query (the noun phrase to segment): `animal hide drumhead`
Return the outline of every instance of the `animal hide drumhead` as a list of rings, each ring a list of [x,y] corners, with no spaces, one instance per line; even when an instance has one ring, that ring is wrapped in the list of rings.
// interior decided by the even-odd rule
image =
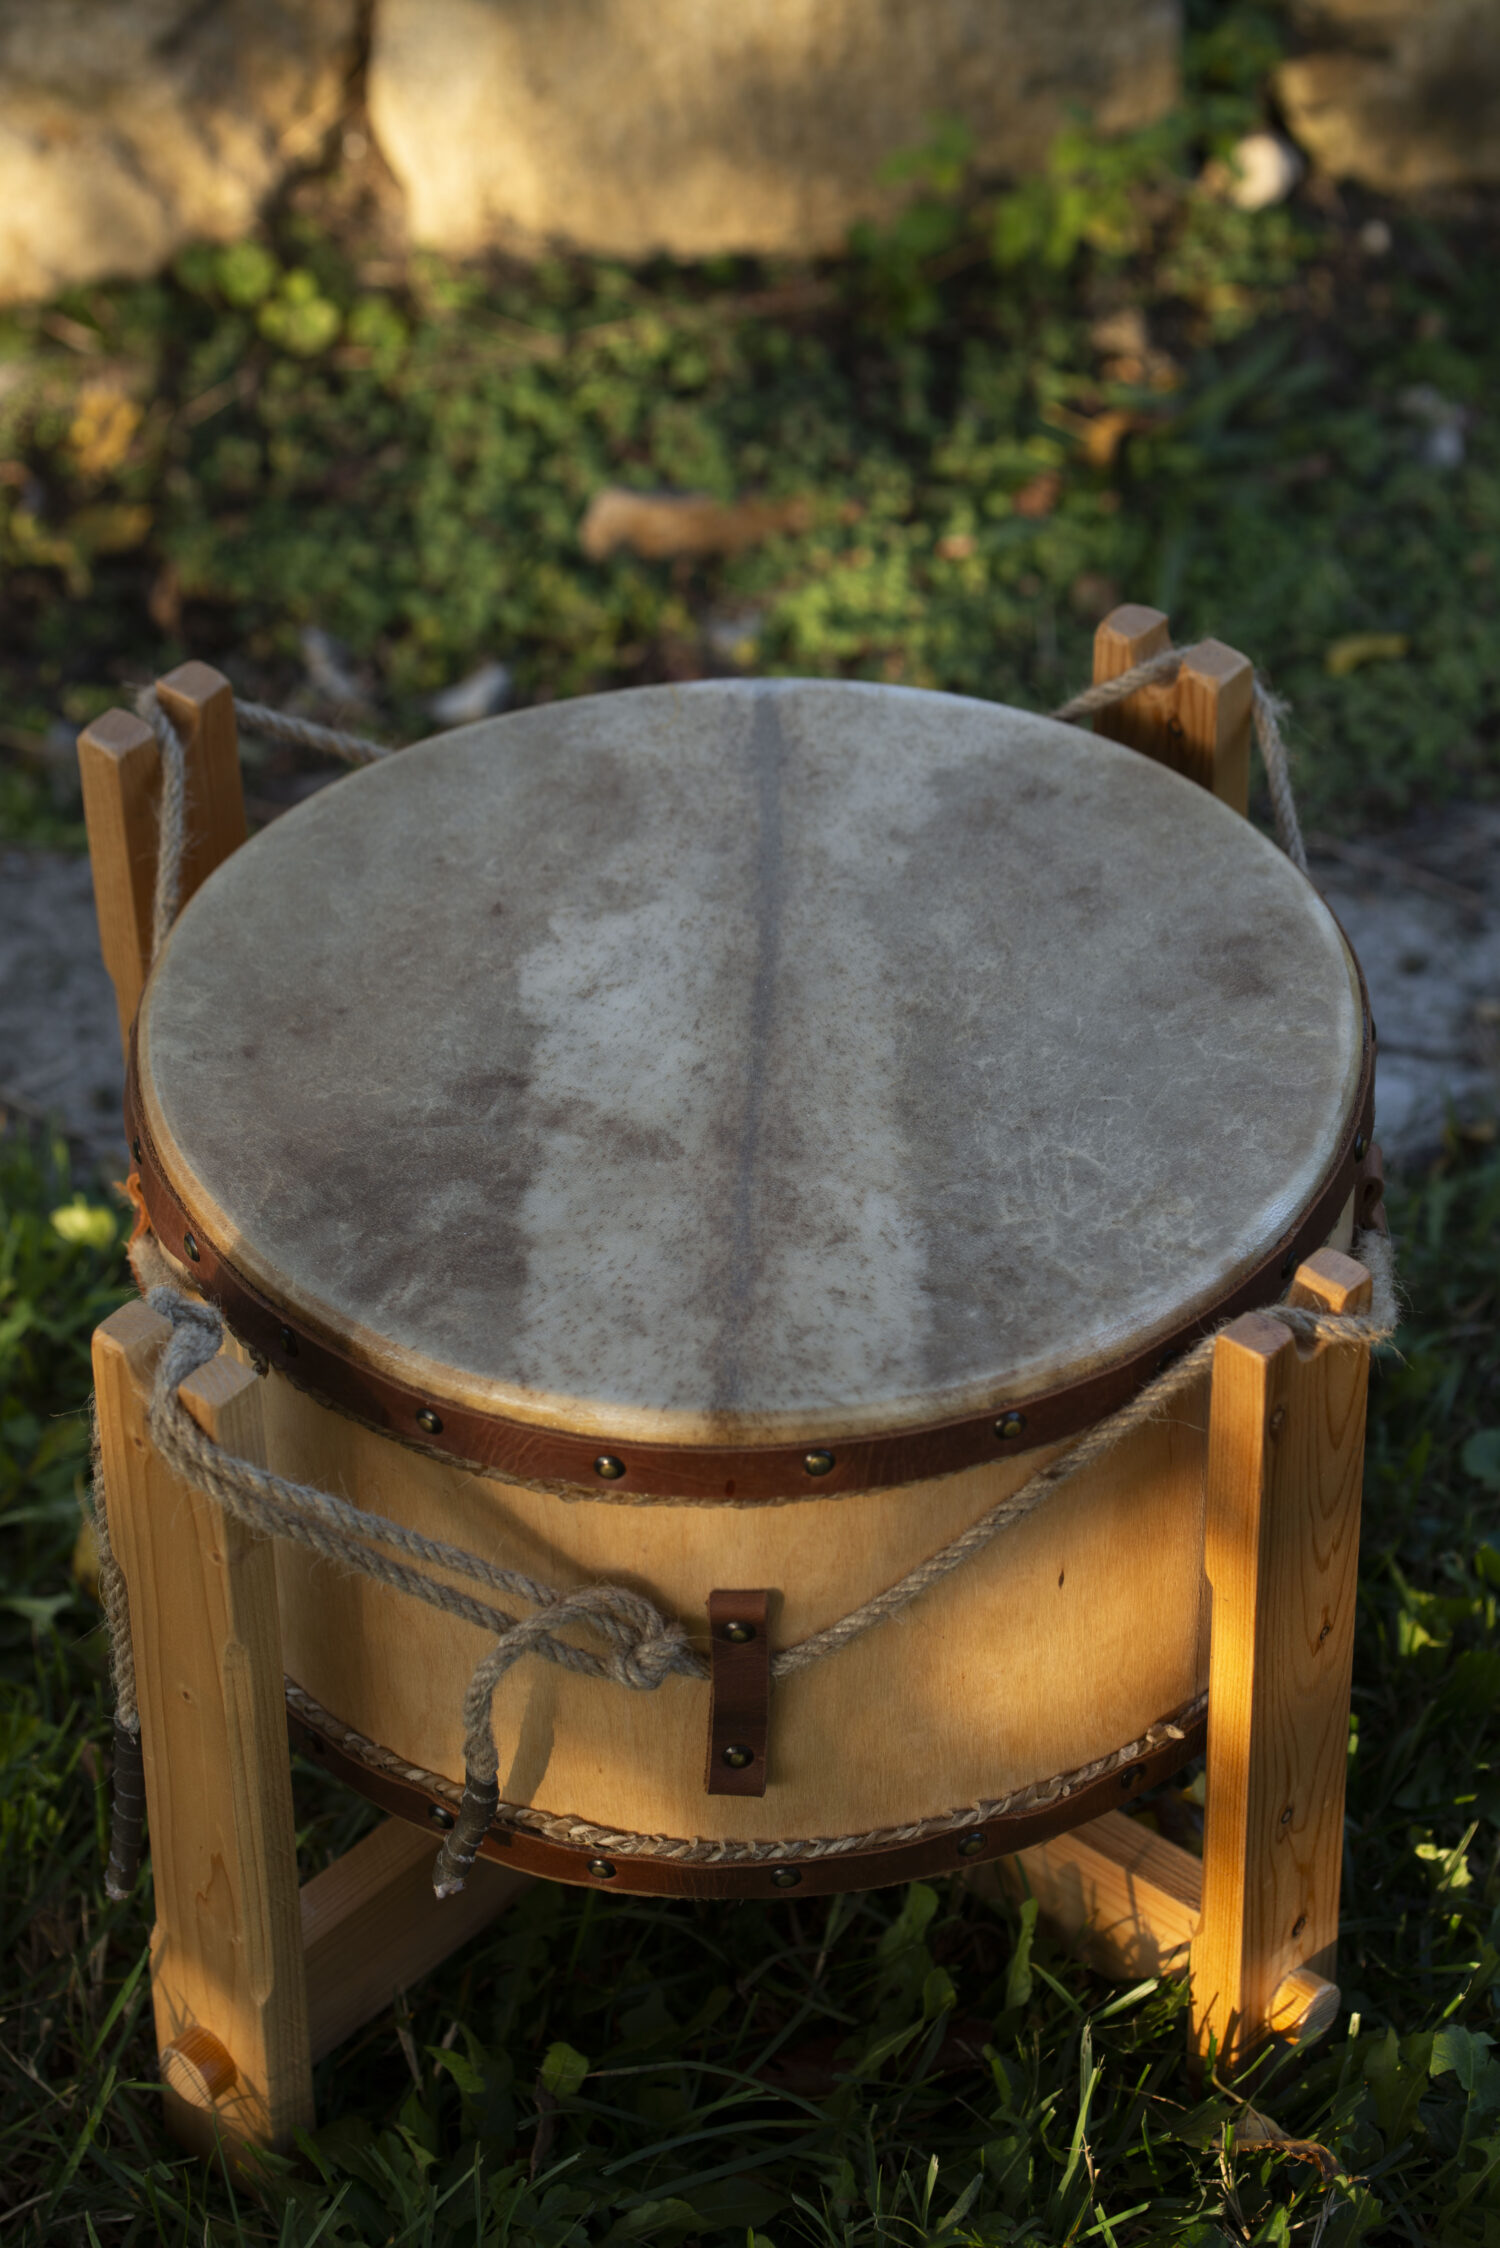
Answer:
[[[1310,1205],[1350,1124],[1361,1081],[1363,1023],[1357,975],[1337,927],[1308,881],[1254,828],[1201,789],[1118,744],[1005,706],[849,682],[737,681],[657,688],[550,705],[455,731],[358,772],[279,819],[221,866],[184,911],[149,985],[138,1032],[141,1113],[170,1186],[236,1271],[347,1355],[440,1400],[544,1427],[667,1445],[806,1442],[911,1429],[1079,1379],[1221,1301]]]

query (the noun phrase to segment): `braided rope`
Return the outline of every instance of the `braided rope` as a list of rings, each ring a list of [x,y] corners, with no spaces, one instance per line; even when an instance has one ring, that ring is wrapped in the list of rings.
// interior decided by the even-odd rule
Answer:
[[[376,762],[394,753],[393,748],[368,738],[323,725],[260,703],[235,697],[236,718],[247,728],[270,738],[335,756],[355,766]]]
[[[141,1258],[151,1305],[173,1329],[157,1370],[149,1416],[152,1440],[169,1468],[254,1532],[303,1544],[325,1558],[495,1634],[494,1644],[473,1671],[463,1702],[466,1779],[456,1822],[439,1853],[433,1881],[439,1897],[458,1892],[500,1805],[492,1701],[503,1676],[528,1652],[575,1672],[652,1692],[668,1675],[709,1676],[680,1623],[625,1586],[597,1585],[566,1593],[225,1452],[201,1431],[178,1399],[179,1386],[221,1348],[224,1324],[216,1310],[157,1276],[166,1263]],[[772,1656],[772,1678],[794,1676],[899,1613],[1161,1412],[1202,1376],[1211,1361],[1217,1332],[1208,1334],[1116,1413],[1093,1427],[937,1552],[849,1614]],[[108,1538],[102,1475],[96,1474],[101,1592],[111,1639],[117,1730],[115,1809],[108,1883],[112,1895],[127,1893],[139,1863],[140,1841],[128,1745],[139,1769],[139,1728],[126,1587]],[[177,913],[186,833],[185,752],[175,726],[152,688],[138,701],[161,746],[162,771],[152,957],[164,943]],[[1357,1244],[1376,1282],[1371,1316],[1351,1319],[1280,1304],[1275,1317],[1304,1337],[1375,1344],[1394,1332],[1397,1317],[1390,1245],[1368,1233]],[[1254,719],[1282,848],[1305,873],[1307,866],[1279,723],[1283,708],[1256,677],[1253,692]],[[242,721],[276,737],[367,764],[390,753],[384,746],[252,703],[238,703]],[[1186,652],[1167,650],[1065,702],[1051,716],[1075,722],[1178,675]],[[440,1569],[532,1606],[538,1613],[522,1619],[429,1573]],[[605,1641],[602,1653],[557,1636],[566,1626],[585,1626]],[[874,1847],[869,1838],[843,1838],[843,1847]],[[915,1830],[889,1830],[906,1840]]]
[[[686,1837],[605,1827],[570,1814],[551,1814],[522,1803],[501,1804],[504,1826],[534,1833],[547,1840],[619,1857],[650,1857],[680,1864],[756,1864],[812,1861],[921,1841],[1044,1808],[1067,1799],[1092,1782],[1137,1763],[1186,1734],[1204,1713],[1208,1696],[1203,1692],[1123,1747],[1064,1773],[1046,1776],[1007,1793],[899,1825],[834,1836],[786,1837],[749,1843],[731,1838]],[[290,1677],[284,1683],[287,1708],[319,1736],[372,1771],[398,1779],[457,1809],[466,1791],[451,1779],[407,1760],[333,1715]]]
[[[1306,876],[1309,867],[1290,778],[1288,753],[1280,728],[1289,706],[1274,695],[1257,671],[1252,681],[1252,721],[1267,780],[1278,841],[1287,857]],[[1172,683],[1191,651],[1168,648],[1111,679],[1093,684],[1048,714],[1059,721],[1077,723],[1124,700],[1144,688]]]

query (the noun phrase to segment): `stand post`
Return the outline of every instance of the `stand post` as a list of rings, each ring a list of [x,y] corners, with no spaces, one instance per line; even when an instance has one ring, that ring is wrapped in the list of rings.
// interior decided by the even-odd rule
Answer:
[[[146,1420],[152,1378],[169,1325],[141,1303],[116,1312],[94,1335],[94,1363],[111,1539],[128,1585],[157,1914],[152,1946],[152,1990],[169,2128],[184,2144],[207,2154],[219,2133],[232,2145],[287,2146],[295,2129],[313,2123],[311,2059],[273,1548],[170,1474],[151,1444]],[[182,1384],[181,1399],[208,1434],[244,1458],[263,1459],[259,1376],[223,1355]]]
[[[1249,1313],[1218,1339],[1214,1361],[1208,1457],[1206,1563],[1213,1598],[1202,1917],[1191,1951],[1193,2049],[1200,2060],[1236,2067],[1278,2026],[1287,2001],[1312,1977],[1335,1981],[1352,1650],[1369,1349],[1362,1342],[1301,1343],[1271,1314]],[[1352,1315],[1368,1310],[1373,1288],[1366,1268],[1336,1251],[1322,1250],[1300,1267],[1289,1301]]]

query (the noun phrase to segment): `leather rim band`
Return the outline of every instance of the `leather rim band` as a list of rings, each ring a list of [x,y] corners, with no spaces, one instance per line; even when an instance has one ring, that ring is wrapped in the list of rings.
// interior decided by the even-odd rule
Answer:
[[[297,1308],[272,1301],[232,1265],[171,1185],[144,1123],[139,1087],[136,1030],[132,1028],[125,1100],[126,1132],[153,1229],[167,1253],[190,1266],[196,1287],[217,1306],[234,1335],[256,1356],[302,1389],[379,1431],[469,1466],[531,1483],[568,1485],[580,1496],[757,1504],[919,1484],[1065,1439],[1121,1408],[1163,1367],[1210,1330],[1238,1314],[1274,1305],[1300,1262],[1324,1244],[1355,1186],[1373,1128],[1374,1038],[1363,974],[1350,947],[1359,984],[1363,1037],[1361,1071],[1351,1114],[1323,1182],[1292,1228],[1233,1290],[1172,1332],[1098,1373],[1032,1396],[999,1397],[984,1414],[825,1443],[813,1423],[803,1443],[768,1446],[625,1444],[485,1413],[432,1392],[418,1392],[370,1368],[301,1325]]]
[[[479,1855],[517,1871],[563,1883],[624,1893],[720,1900],[787,1897],[877,1888],[964,1870],[1041,1842],[1133,1800],[1203,1753],[1207,1736],[1206,1714],[1185,1725],[1183,1735],[1041,1807],[885,1849],[748,1864],[689,1862],[642,1854],[607,1855],[597,1846],[558,1843],[520,1826],[496,1826],[481,1845]],[[451,1821],[451,1809],[435,1792],[362,1763],[302,1716],[288,1714],[292,1745],[389,1814],[440,1834]]]

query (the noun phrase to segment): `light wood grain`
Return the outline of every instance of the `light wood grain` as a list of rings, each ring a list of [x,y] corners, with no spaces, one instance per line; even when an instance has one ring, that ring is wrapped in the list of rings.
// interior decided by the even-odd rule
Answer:
[[[1156,1833],[1141,1819],[1109,1811],[1098,1818],[968,1877],[971,1885],[1017,1898],[1028,1895],[1036,1898],[1043,1921],[1101,1973],[1120,1979],[1186,1974],[1201,1922],[1203,1869],[1200,1859]],[[1338,1988],[1304,1966],[1286,1975],[1275,1989],[1268,2011],[1268,2029],[1293,2044],[1320,2035],[1335,2017],[1339,2001]]]
[[[78,739],[79,768],[102,957],[114,988],[123,1046],[128,1050],[129,1032],[150,967],[159,785],[159,750],[149,725],[118,708],[105,713],[83,730]]]
[[[480,1860],[459,1895],[440,1901],[433,1894],[432,1873],[439,1836],[391,1818],[302,1888],[301,1906],[312,2055],[319,2059],[483,1928],[531,1882],[529,1876]]]
[[[946,1812],[1072,1768],[1121,1746],[1194,1697],[1206,1682],[1206,1606],[1201,1554],[1206,1396],[1186,1398],[1172,1419],[1145,1428],[891,1622],[773,1689],[767,1791],[763,1798],[707,1797],[702,1784],[710,1696],[705,1683],[675,1676],[648,1694],[526,1659],[503,1679],[493,1707],[505,1799],[640,1832],[752,1840],[855,1832]],[[783,1646],[834,1620],[899,1578],[1042,1464],[1045,1452],[916,1488],[760,1508],[573,1505],[417,1454],[336,1415],[272,1374],[266,1388],[268,1437],[276,1467],[556,1586],[620,1581],[647,1594],[706,1647],[706,1597],[719,1583],[761,1581],[774,1588],[772,1643]],[[277,1554],[287,1672],[330,1711],[408,1761],[462,1780],[462,1696],[486,1634],[284,1544]]]
[[[1101,1973],[1128,1979],[1184,1971],[1200,1914],[1201,1865],[1193,1855],[1155,1833],[1144,1821],[1113,1810],[997,1865],[998,1882],[1009,1896],[1035,1896],[1043,1919]],[[983,1887],[981,1874],[969,1878]]]
[[[206,664],[187,662],[156,682],[157,697],[184,742],[187,813],[179,907],[184,906],[210,874],[245,841],[247,833],[232,687],[226,677]]]
[[[1268,2016],[1268,2027],[1274,2035],[1290,2043],[1306,2042],[1322,2035],[1337,2018],[1340,2002],[1339,1987],[1308,1968],[1296,1968],[1283,1977],[1273,1996]]]
[[[1202,1928],[1192,1950],[1193,2038],[1200,2058],[1212,2048],[1231,2066],[1261,2042],[1272,2025],[1279,1987],[1299,1968],[1334,1983],[1368,1353],[1360,1343],[1299,1344],[1275,1317],[1250,1313],[1227,1329],[1216,1345],[1209,1441],[1206,1564],[1213,1592]],[[1336,1250],[1323,1250],[1299,1268],[1291,1300],[1345,1313],[1368,1308],[1371,1282],[1363,1267]]]
[[[1253,670],[1247,658],[1212,638],[1197,644],[1185,657],[1175,682],[1143,688],[1120,704],[1094,716],[1095,731],[1134,748],[1200,784],[1242,814],[1247,811]],[[1094,683],[1114,678],[1170,646],[1170,627],[1165,612],[1129,603],[1114,610],[1097,628],[1094,647]]]
[[[93,721],[78,737],[79,768],[103,961],[114,987],[123,1045],[128,1052],[129,1033],[151,965],[161,756],[150,725],[118,708]],[[158,698],[184,741],[186,825],[179,904],[185,904],[211,872],[247,838],[232,688],[221,674],[200,662],[189,662],[157,682]]]
[[[171,2093],[189,2106],[209,2111],[232,2092],[239,2076],[233,2057],[219,2039],[199,2024],[191,2024],[159,2051],[159,2069],[162,2081]]]
[[[148,1307],[132,1303],[95,1332],[94,1361],[111,1532],[129,1587],[157,1914],[152,1950],[153,1999],[159,2048],[174,2045],[194,2026],[210,2031],[232,2058],[236,2082],[206,2109],[167,2084],[168,2124],[185,2143],[205,2151],[219,2128],[229,2143],[282,2146],[314,2113],[273,1552],[168,1472],[150,1443],[146,1417],[151,1375],[169,1329]],[[183,1384],[182,1400],[214,1439],[246,1458],[263,1454],[258,1376],[223,1357]]]

